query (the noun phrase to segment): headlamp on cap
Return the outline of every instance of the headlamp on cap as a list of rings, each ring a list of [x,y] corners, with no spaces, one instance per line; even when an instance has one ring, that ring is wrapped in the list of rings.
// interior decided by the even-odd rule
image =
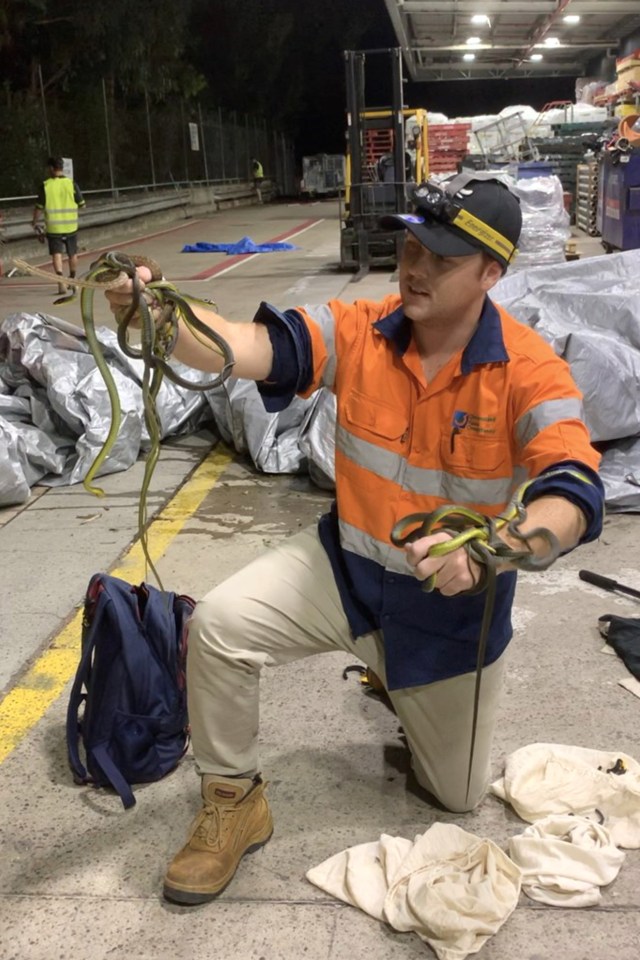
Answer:
[[[433,181],[426,181],[413,189],[412,198],[417,209],[440,222],[454,225],[475,240],[488,251],[499,255],[507,264],[512,261],[516,253],[516,246],[498,231],[465,209],[456,199],[455,194],[447,191]]]
[[[428,213],[437,220],[444,222],[453,222],[460,209],[460,205],[455,203],[452,197],[436,183],[428,181],[414,188],[412,195],[415,206]]]

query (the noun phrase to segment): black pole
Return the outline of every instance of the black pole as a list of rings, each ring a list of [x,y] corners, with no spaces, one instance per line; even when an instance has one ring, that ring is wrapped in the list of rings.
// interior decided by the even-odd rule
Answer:
[[[153,142],[148,92],[146,85],[144,89],[145,103],[145,108],[147,127],[149,150],[150,168],[151,172],[152,184],[155,188],[156,181],[155,166],[154,159]]]
[[[188,153],[187,146],[187,125],[185,115],[183,97],[180,100],[180,118],[182,137],[183,159],[184,167],[185,183],[189,183]]]
[[[351,178],[349,205],[349,212],[356,228],[362,212],[361,197],[362,171],[362,156],[360,132],[360,108],[357,98],[357,86],[355,60],[356,55],[355,51],[345,51],[347,106],[347,128],[350,158]]]
[[[51,156],[51,146],[47,110],[45,93],[41,65],[38,63],[38,72],[43,116],[47,153]]]
[[[105,80],[103,76],[102,81],[102,86],[104,113],[105,121],[106,141],[111,191],[113,199],[117,199],[117,193],[115,187],[115,183],[112,152],[110,133],[108,110],[108,105]]]
[[[601,575],[585,569],[579,571],[579,578],[584,581],[602,589],[610,591],[618,591],[636,598],[640,598],[640,591],[624,585],[613,579],[605,577]]]
[[[392,77],[392,101],[394,144],[395,191],[395,203],[396,211],[404,213],[406,208],[406,184],[405,161],[404,126],[403,121],[402,54],[400,48],[392,48],[391,53]]]

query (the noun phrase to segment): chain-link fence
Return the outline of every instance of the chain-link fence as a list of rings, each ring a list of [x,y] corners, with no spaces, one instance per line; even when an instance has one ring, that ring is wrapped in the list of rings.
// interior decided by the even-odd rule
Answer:
[[[51,155],[72,158],[74,175],[82,190],[119,190],[127,187],[176,183],[248,181],[253,178],[252,159],[257,159],[263,166],[265,178],[272,181],[279,195],[297,194],[298,180],[292,143],[264,119],[233,112],[229,113],[194,102],[176,98],[156,105],[147,96],[128,101],[112,96],[104,82],[96,87],[84,87],[48,99],[43,91],[40,97],[13,94],[0,116],[0,199],[15,200],[32,198],[43,178],[46,158]]]

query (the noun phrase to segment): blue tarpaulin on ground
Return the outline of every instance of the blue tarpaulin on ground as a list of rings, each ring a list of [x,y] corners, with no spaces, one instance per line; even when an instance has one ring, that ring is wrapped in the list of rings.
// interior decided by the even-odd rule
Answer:
[[[299,249],[295,246],[284,242],[276,242],[260,244],[256,244],[250,237],[245,236],[241,240],[234,243],[216,243],[200,242],[185,245],[181,251],[186,253],[221,252],[231,255],[237,255],[263,253]]]

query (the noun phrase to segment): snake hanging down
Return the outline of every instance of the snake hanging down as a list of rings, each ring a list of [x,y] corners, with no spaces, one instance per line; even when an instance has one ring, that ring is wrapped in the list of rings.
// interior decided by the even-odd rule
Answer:
[[[164,377],[184,388],[202,392],[222,386],[231,374],[234,363],[232,348],[220,335],[197,317],[189,304],[198,301],[180,293],[174,285],[163,279],[160,267],[151,259],[109,251],[94,262],[84,277],[73,281],[74,287],[81,289],[80,306],[83,325],[88,344],[107,389],[111,410],[111,422],[105,442],[91,465],[84,480],[84,488],[95,496],[104,496],[104,491],[94,484],[94,479],[112,451],[120,429],[121,409],[118,391],[95,330],[93,306],[95,292],[115,288],[130,279],[133,289],[131,306],[118,313],[117,337],[120,348],[126,356],[143,362],[142,397],[145,421],[150,440],[150,448],[146,460],[138,507],[138,533],[145,560],[163,590],[162,583],[149,552],[147,534],[147,495],[160,451],[161,430],[156,401]],[[177,338],[179,318],[195,338],[223,358],[222,370],[212,379],[195,383],[180,376],[167,361]],[[152,275],[151,281],[145,285],[145,293],[150,294],[158,318],[154,318],[148,296],[143,296],[141,282],[136,270],[140,266],[148,267]],[[27,272],[50,280],[50,274],[15,259],[15,265]],[[140,328],[140,348],[132,346],[129,340],[129,330],[134,324]],[[75,299],[75,292],[57,301]]]
[[[481,575],[479,580],[466,594],[475,594],[486,591],[486,595],[478,642],[472,721],[466,788],[466,799],[468,800],[473,767],[482,677],[489,633],[495,604],[498,569],[501,564],[507,562],[517,569],[536,571],[546,570],[561,554],[560,543],[552,532],[542,527],[523,532],[521,527],[527,516],[523,498],[533,481],[528,481],[518,488],[507,508],[496,517],[489,517],[462,506],[443,506],[430,513],[414,513],[403,518],[394,525],[390,535],[391,542],[398,547],[438,532],[447,532],[451,539],[433,545],[428,552],[428,557],[443,557],[461,548],[466,551],[470,559],[480,566]],[[541,556],[534,555],[528,542],[534,538],[542,539],[547,545],[547,552]],[[571,474],[590,484],[588,477],[570,469],[559,469],[546,473],[547,477],[557,474]],[[506,532],[511,539],[522,544],[522,549],[513,548],[498,535],[500,531]],[[424,581],[422,588],[426,593],[436,588],[436,574]]]

